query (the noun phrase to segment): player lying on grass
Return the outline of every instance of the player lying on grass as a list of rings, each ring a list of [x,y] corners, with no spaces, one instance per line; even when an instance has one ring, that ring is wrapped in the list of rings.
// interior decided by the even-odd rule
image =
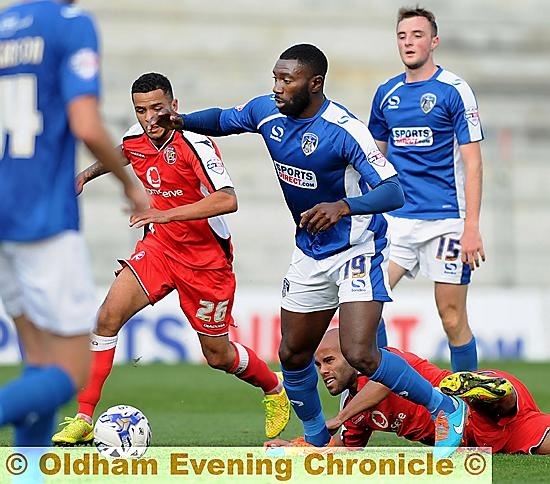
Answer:
[[[137,79],[132,85],[132,99],[138,123],[127,132],[122,141],[122,152],[150,196],[153,207],[131,216],[130,225],[136,227],[149,226],[148,234],[136,245],[134,255],[120,262],[122,266],[98,312],[97,327],[90,342],[93,358],[88,386],[78,393],[79,408],[76,417],[66,417],[64,429],[52,437],[55,444],[78,444],[93,441],[92,415],[100,398],[102,388],[111,370],[119,331],[132,316],[145,307],[160,300],[173,290],[177,291],[183,313],[197,333],[203,354],[211,367],[228,372],[264,391],[266,410],[266,435],[273,438],[284,429],[290,417],[290,404],[279,378],[251,349],[228,339],[229,326],[234,324],[231,314],[234,299],[235,277],[232,268],[233,255],[230,234],[222,214],[237,211],[237,201],[232,182],[225,168],[216,145],[208,137],[179,130],[169,130],[155,125],[147,127],[150,118],[162,108],[178,109],[169,80],[160,74],[148,73]],[[78,191],[87,182],[107,171],[97,162],[77,176]]]
[[[460,372],[456,373],[440,368],[414,354],[387,347],[389,351],[399,354],[426,379],[440,388],[442,392],[463,398],[469,406],[469,417],[463,436],[462,445],[472,447],[492,447],[494,453],[550,454],[550,415],[541,413],[525,385],[513,376],[500,370],[481,370],[477,372]],[[446,428],[436,428],[435,423],[426,409],[390,392],[387,388],[357,373],[347,362],[341,353],[337,328],[326,333],[315,354],[316,365],[326,387],[331,395],[341,395],[341,410],[335,417],[327,421],[328,428],[335,432],[341,425],[343,430],[332,438],[332,445],[342,445],[348,447],[364,447],[374,431],[392,432],[411,441],[433,445],[436,432],[445,432]],[[266,446],[286,446],[288,442],[281,440],[266,442]]]

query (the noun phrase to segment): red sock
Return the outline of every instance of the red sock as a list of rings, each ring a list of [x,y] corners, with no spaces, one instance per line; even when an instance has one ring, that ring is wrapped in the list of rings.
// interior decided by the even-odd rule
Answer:
[[[91,342],[92,360],[89,378],[87,386],[80,391],[77,398],[79,404],[78,413],[92,417],[95,409],[100,399],[102,388],[112,369],[117,340],[117,336],[111,337],[104,337],[92,334]]]
[[[236,342],[230,341],[235,348],[236,352],[236,358],[234,364],[228,372],[233,374],[238,378],[254,386],[259,387],[266,393],[274,390],[279,383],[278,377],[266,364],[263,360],[258,357],[254,351]]]

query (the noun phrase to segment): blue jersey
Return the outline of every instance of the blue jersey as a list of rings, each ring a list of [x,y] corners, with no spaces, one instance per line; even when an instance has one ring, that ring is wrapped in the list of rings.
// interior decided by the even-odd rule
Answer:
[[[42,239],[70,229],[76,230],[79,226],[79,217],[75,191],[75,139],[69,129],[67,107],[72,100],[81,95],[99,96],[99,62],[96,31],[91,18],[76,7],[52,1],[35,1],[15,5],[0,12],[0,191],[2,198],[0,205],[0,240],[28,241]]]
[[[458,145],[479,141],[483,138],[476,99],[468,84],[454,74],[439,67],[430,80],[406,83],[404,73],[391,79],[379,87],[373,99],[369,128],[374,138],[388,143],[387,156],[398,172],[405,196],[405,206],[390,213],[397,217],[428,220],[450,218],[465,218],[464,167]]]
[[[344,198],[361,196],[384,180],[396,175],[394,168],[381,154],[366,126],[340,105],[327,100],[315,116],[304,119],[285,116],[278,111],[272,94],[253,99],[244,105],[222,111],[220,115],[220,127],[223,134],[254,132],[262,135],[272,159],[286,202],[296,224],[296,245],[307,255],[316,259],[322,259],[361,243],[369,244],[373,254],[375,240],[385,237],[387,225],[383,215],[355,215],[343,218],[331,228],[314,236],[298,225],[303,212],[322,202],[334,202]]]

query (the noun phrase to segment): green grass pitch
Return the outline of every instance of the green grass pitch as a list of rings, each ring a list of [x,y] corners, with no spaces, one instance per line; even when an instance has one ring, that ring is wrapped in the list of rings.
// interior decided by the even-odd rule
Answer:
[[[110,406],[117,404],[130,404],[142,410],[149,419],[153,433],[153,446],[258,446],[264,442],[264,418],[261,391],[239,381],[235,378],[204,366],[187,364],[167,365],[160,364],[146,365],[117,365],[106,384],[97,414]],[[493,478],[495,483],[550,482],[550,457],[538,456],[519,456],[495,455],[493,462]],[[550,412],[550,387],[547,376],[550,372],[550,363],[499,362],[495,363],[484,362],[480,367],[497,367],[513,374],[526,383],[542,411]],[[371,439],[371,445],[386,446],[402,446],[410,444],[396,436],[379,432]],[[326,416],[333,415],[338,409],[338,398],[329,396],[325,389],[320,389]],[[295,415],[281,436],[290,440],[301,433],[301,427]],[[18,367],[3,367],[0,376],[0,384],[18,375]],[[11,445],[11,430],[3,427],[0,431],[0,446]],[[61,416],[74,414],[76,407],[74,402],[64,408]]]

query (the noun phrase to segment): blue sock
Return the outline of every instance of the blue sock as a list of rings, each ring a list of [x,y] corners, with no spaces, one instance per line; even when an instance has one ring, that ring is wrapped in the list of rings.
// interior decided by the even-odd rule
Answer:
[[[459,346],[453,346],[449,344],[451,359],[451,367],[453,372],[462,371],[473,371],[478,369],[477,354],[477,349],[475,337],[473,337],[467,344]]]
[[[304,437],[307,442],[318,447],[326,445],[330,439],[330,435],[326,427],[325,420],[317,388],[317,374],[313,359],[310,364],[305,368],[301,370],[286,370],[281,364],[284,380],[284,386],[288,397],[298,418],[302,421],[304,428]]]
[[[385,347],[388,345],[387,338],[385,323],[384,319],[382,317],[379,322],[377,333],[377,344],[379,348]]]
[[[31,419],[15,424],[15,446],[38,447],[46,447],[51,445],[51,438],[55,421],[56,413],[55,411],[48,415],[45,415],[40,418]],[[41,367],[29,365],[23,369],[23,377],[40,371]]]
[[[10,382],[0,389],[0,426],[10,423],[23,425],[26,420],[48,418],[62,405],[70,400],[76,391],[71,379],[65,371],[55,365],[39,369]]]
[[[425,407],[432,413],[437,412],[442,409],[448,413],[455,410],[454,402],[450,397],[439,392],[401,357],[384,349],[380,349],[382,356],[379,366],[375,373],[368,377],[372,380],[381,383],[388,387],[393,392],[413,402],[421,405]]]

